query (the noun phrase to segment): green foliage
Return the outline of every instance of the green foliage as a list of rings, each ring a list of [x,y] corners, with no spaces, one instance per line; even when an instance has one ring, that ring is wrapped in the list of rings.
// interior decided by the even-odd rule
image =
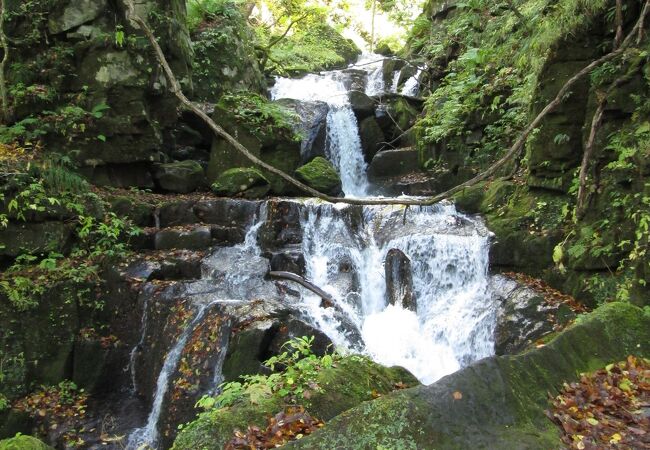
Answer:
[[[251,131],[259,136],[279,136],[297,141],[301,140],[300,136],[294,133],[294,125],[299,122],[299,117],[294,113],[286,108],[276,103],[271,102],[261,95],[253,93],[234,93],[224,95],[221,99],[219,103],[223,108],[231,112],[239,122],[248,126]]]
[[[415,22],[409,43],[410,51],[427,60],[429,67],[444,69],[440,85],[427,100],[424,118],[417,123],[417,128],[422,144],[436,144],[444,142],[453,150],[473,149],[473,159],[479,163],[493,160],[509,147],[513,138],[527,123],[536,81],[547,56],[561,40],[587,26],[595,16],[603,12],[608,2],[604,0],[585,2],[581,0],[522,0],[513,2],[525,19],[523,23],[505,1],[472,0],[458,3],[459,12],[443,21],[433,24],[423,15]],[[467,144],[466,137],[474,131],[468,124],[485,124],[481,143]],[[556,136],[555,144],[566,142],[566,136]]]
[[[220,393],[215,397],[205,396],[197,402],[197,406],[204,409],[223,408],[245,401],[255,405],[263,398],[278,394],[286,403],[297,404],[301,401],[309,398],[312,393],[322,391],[316,381],[319,371],[333,366],[341,357],[338,353],[328,354],[321,357],[314,355],[311,349],[314,340],[314,336],[295,338],[285,343],[281,349],[285,350],[281,354],[270,358],[264,364],[273,372],[268,375],[246,375],[241,377],[243,381],[236,381],[225,383],[220,386]]]
[[[189,0],[187,3],[187,15],[188,27],[191,32],[197,31],[202,25],[217,22],[222,18],[232,19],[239,18],[243,18],[241,10],[243,6],[243,2],[235,0]]]
[[[357,56],[360,52],[354,43],[344,38],[332,27],[324,23],[316,23],[312,24],[302,24],[296,27],[296,32],[285,38],[269,50],[269,61],[267,68],[271,73],[279,75],[296,74],[319,71],[344,66]],[[268,43],[277,36],[267,34],[263,28],[258,28],[258,40]]]
[[[0,277],[0,288],[17,310],[24,311],[37,306],[39,298],[55,285],[62,283],[71,289],[70,296],[81,303],[96,308],[103,307],[89,296],[90,290],[81,285],[98,282],[99,265],[104,261],[123,257],[128,253],[128,239],[141,232],[127,220],[117,216],[112,212],[104,212],[98,206],[103,205],[102,199],[90,191],[87,182],[72,171],[69,157],[52,155],[40,164],[28,164],[28,171],[15,188],[15,192],[8,196],[4,216],[16,221],[30,221],[35,216],[52,214],[58,217],[64,217],[75,224],[76,241],[68,256],[55,252],[35,254],[27,248]],[[69,283],[75,284],[76,288],[70,288]],[[9,222],[5,218],[4,227]]]

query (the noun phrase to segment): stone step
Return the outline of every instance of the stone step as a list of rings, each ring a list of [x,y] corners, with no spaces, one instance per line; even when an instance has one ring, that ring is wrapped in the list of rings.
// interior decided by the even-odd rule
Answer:
[[[377,153],[373,158],[369,168],[368,174],[370,179],[392,177],[420,171],[418,151],[411,147],[392,150],[384,150]]]

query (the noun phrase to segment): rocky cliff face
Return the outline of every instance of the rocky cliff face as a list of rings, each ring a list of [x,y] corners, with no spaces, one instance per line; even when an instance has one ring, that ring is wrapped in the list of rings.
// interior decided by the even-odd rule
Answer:
[[[24,2],[9,2],[7,14],[9,21],[7,32],[12,49],[8,79],[13,100],[14,118],[36,136],[44,135],[49,151],[73,155],[86,174],[96,183],[121,186],[153,187],[153,181],[143,166],[161,160],[161,151],[170,127],[176,120],[176,101],[166,92],[166,82],[153,57],[149,45],[125,19],[125,7],[121,1],[95,0],[72,1],[60,0],[32,0]],[[184,0],[136,2],[138,10],[153,25],[173,68],[187,87],[191,86],[190,73],[192,50],[186,26]]]

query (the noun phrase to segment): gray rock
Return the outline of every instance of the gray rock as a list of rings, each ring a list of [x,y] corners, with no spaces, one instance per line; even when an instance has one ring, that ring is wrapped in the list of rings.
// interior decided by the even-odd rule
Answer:
[[[362,120],[364,118],[372,116],[375,112],[376,104],[374,100],[361,91],[354,90],[349,92],[349,100],[352,108],[358,120]]]
[[[301,150],[301,163],[304,164],[319,156],[326,157],[327,117],[329,110],[329,106],[324,102],[306,102],[290,99],[282,99],[277,102],[296,113],[300,118],[300,122],[294,131],[302,135]]]
[[[190,230],[182,230],[168,229],[159,231],[155,236],[154,245],[156,250],[177,249],[194,249],[192,250],[205,249],[211,245],[212,237],[211,231],[209,227],[198,227]]]
[[[410,260],[403,252],[397,249],[390,249],[385,260],[385,275],[387,291],[387,303],[395,305],[399,305],[406,309],[417,312],[417,302],[413,293],[413,284]]]
[[[48,26],[50,33],[54,35],[65,32],[96,19],[106,8],[106,0],[71,0],[68,4],[59,14],[54,15],[49,19]]]
[[[380,152],[375,155],[370,165],[368,174],[370,178],[387,177],[402,175],[420,170],[419,166],[418,151],[412,148],[402,148],[404,149],[386,150]]]
[[[367,117],[360,122],[359,127],[359,131],[363,153],[366,161],[370,162],[376,154],[381,148],[385,140],[384,133],[374,117]]]
[[[154,179],[158,187],[164,191],[176,193],[188,193],[197,190],[205,181],[205,176],[202,165],[195,161],[187,160],[189,161],[174,162],[166,164],[161,164],[156,167]]]
[[[53,252],[65,253],[68,250],[71,243],[74,225],[72,224],[55,221],[50,221],[41,223],[18,223],[10,222],[6,228],[0,231],[0,256],[16,257],[25,251],[30,253]]]
[[[490,278],[491,291],[500,304],[497,314],[497,322],[495,332],[495,351],[497,355],[510,354],[522,351],[539,339],[553,330],[553,324],[552,320],[557,314],[559,306],[547,303],[541,294],[509,278],[500,275],[496,275]]]

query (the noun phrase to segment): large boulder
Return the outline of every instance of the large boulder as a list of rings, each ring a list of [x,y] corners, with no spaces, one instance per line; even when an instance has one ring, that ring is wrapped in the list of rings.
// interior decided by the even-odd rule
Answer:
[[[417,312],[417,304],[413,290],[413,283],[410,260],[403,252],[397,249],[392,249],[388,251],[384,264],[385,266],[385,271],[387,302],[394,305],[399,305],[406,309]]]
[[[154,178],[158,187],[164,191],[176,193],[188,193],[197,190],[204,182],[205,177],[203,167],[196,161],[189,160],[158,165],[155,170]]]
[[[370,178],[392,177],[418,171],[420,171],[418,151],[412,148],[404,148],[393,150],[383,150],[375,155],[369,167],[368,174]]]
[[[224,196],[241,196],[245,198],[259,198],[264,196],[269,192],[270,188],[269,182],[259,170],[252,168],[233,168],[222,173],[212,185],[212,189],[217,195]]]
[[[562,447],[559,437],[559,430],[543,413],[549,407],[548,395],[558,392],[565,383],[576,379],[580,373],[599,369],[611,362],[623,360],[630,354],[646,357],[650,355],[650,316],[631,304],[609,303],[584,317],[545,346],[517,356],[499,356],[487,358],[444,378],[429,386],[421,386],[390,394],[347,411],[329,422],[326,427],[301,440],[290,443],[287,448],[324,449],[343,448],[376,449],[379,445],[390,448],[456,449],[462,448],[543,449]]]
[[[337,195],[341,190],[341,180],[339,175],[333,165],[327,159],[320,157],[316,157],[312,161],[296,170],[295,174],[298,179],[314,189],[327,194]]]

